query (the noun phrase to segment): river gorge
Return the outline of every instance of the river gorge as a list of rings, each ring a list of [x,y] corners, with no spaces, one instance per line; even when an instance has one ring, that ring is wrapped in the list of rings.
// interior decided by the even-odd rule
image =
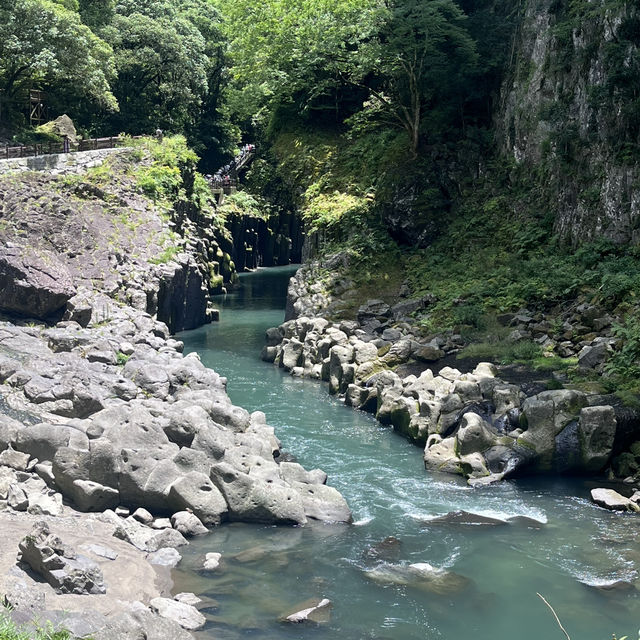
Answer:
[[[233,523],[192,541],[174,575],[174,591],[193,591],[203,598],[208,622],[200,638],[325,638],[405,640],[473,636],[479,640],[514,637],[525,640],[563,636],[553,616],[536,593],[543,595],[552,605],[572,638],[604,640],[614,634],[634,634],[640,618],[640,598],[632,584],[638,576],[637,521],[633,514],[608,512],[589,501],[590,480],[567,477],[523,478],[473,490],[461,478],[424,472],[420,450],[364,412],[354,411],[328,395],[317,381],[295,378],[259,359],[266,329],[283,321],[287,280],[294,268],[264,269],[241,277],[241,288],[219,300],[222,322],[180,334],[187,352],[197,351],[204,364],[227,377],[230,399],[250,411],[263,410],[287,452],[307,468],[321,467],[329,476],[328,482],[345,496],[353,513],[353,525],[317,523],[295,528]],[[330,620],[313,630],[279,622],[279,618],[310,598],[328,598],[333,603]],[[201,570],[205,553],[220,552],[223,560],[215,573]]]

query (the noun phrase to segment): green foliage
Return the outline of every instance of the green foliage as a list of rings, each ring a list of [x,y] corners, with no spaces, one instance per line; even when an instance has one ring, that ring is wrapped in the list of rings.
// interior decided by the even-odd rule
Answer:
[[[82,23],[76,12],[50,0],[18,0],[12,3],[1,3],[0,8],[0,90],[11,106],[11,100],[23,96],[26,89],[34,86],[59,92],[81,91],[85,99],[92,100],[108,109],[115,109],[117,104],[109,86],[114,74],[111,48]]]
[[[156,128],[184,130],[200,100],[207,90],[207,68],[209,60],[205,52],[206,43],[202,35],[194,25],[174,11],[170,11],[169,3],[156,2],[147,6],[120,2],[112,22],[101,31],[114,48],[114,57],[118,75],[114,85],[114,93],[126,108],[119,117],[114,119],[114,127],[122,130],[125,126],[130,133],[151,133]]]
[[[219,4],[226,19],[225,25],[230,42],[230,52],[233,63],[232,72],[235,81],[230,99],[231,108],[241,120],[249,121],[260,117],[261,111],[266,106],[272,113],[278,105],[294,101],[301,110],[329,108],[339,97],[339,89],[346,84],[342,77],[350,65],[351,52],[359,40],[368,34],[372,14],[377,10],[375,0],[268,0],[258,3],[248,0],[220,0]]]
[[[292,104],[297,115],[314,112],[332,114],[335,122],[347,121],[357,132],[372,126],[398,128],[407,134],[410,149],[416,154],[422,135],[428,133],[431,138],[459,118],[466,94],[463,81],[475,70],[477,58],[474,40],[468,32],[464,14],[453,0],[393,0],[384,4],[371,0],[268,0],[257,5],[249,0],[220,0],[231,45],[234,83],[230,98],[231,109],[245,122],[266,122],[278,116],[283,105]]]
[[[165,264],[169,262],[179,253],[180,249],[178,246],[173,245],[166,247],[159,255],[149,261],[153,264]]]
[[[218,209],[217,213],[224,218],[235,215],[240,216],[247,216],[267,220],[271,212],[271,207],[263,198],[253,195],[246,191],[236,191],[235,193],[225,196],[223,204]]]
[[[174,203],[181,199],[194,200],[198,200],[202,194],[202,181],[198,180],[198,188],[196,192],[195,170],[199,157],[187,146],[185,136],[165,136],[162,141],[151,138],[131,142],[142,147],[151,159],[151,163],[141,163],[135,171],[136,181],[141,191],[157,202],[162,201],[169,204]]]
[[[605,365],[605,373],[612,378],[614,382],[630,381],[636,389],[640,387],[640,336],[640,318],[634,314],[630,314],[624,323],[614,326],[614,336],[620,341],[613,353]]]
[[[451,0],[393,0],[385,4],[386,10],[375,11],[373,36],[363,39],[355,55],[355,63],[350,71],[352,81],[365,87],[370,95],[364,109],[370,111],[371,117],[399,127],[407,133],[410,148],[413,154],[417,154],[421,136],[438,130],[441,121],[447,121],[451,118],[447,111],[458,112],[462,101],[464,81],[472,71],[477,61],[476,45],[466,29],[464,12]]]
[[[72,636],[68,631],[55,629],[50,621],[43,624],[35,624],[35,632],[28,631],[23,627],[16,625],[11,619],[6,610],[0,610],[0,640],[71,640]]]

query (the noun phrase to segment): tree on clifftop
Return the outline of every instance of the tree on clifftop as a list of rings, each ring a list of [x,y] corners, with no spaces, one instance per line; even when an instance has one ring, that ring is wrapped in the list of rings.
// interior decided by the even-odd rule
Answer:
[[[48,0],[0,0],[0,92],[10,101],[32,86],[45,89],[66,84],[108,109],[117,109],[117,104],[108,84],[114,73],[111,48],[82,23],[78,14],[56,2]]]
[[[362,116],[370,115],[390,125],[400,127],[407,132],[412,153],[416,156],[422,135],[432,128],[438,130],[450,117],[450,112],[460,109],[463,81],[473,70],[477,58],[474,41],[466,30],[466,16],[452,0],[390,0],[378,14],[379,26],[373,37],[362,40],[355,55],[357,63],[352,66],[351,80],[368,89],[370,97]]]

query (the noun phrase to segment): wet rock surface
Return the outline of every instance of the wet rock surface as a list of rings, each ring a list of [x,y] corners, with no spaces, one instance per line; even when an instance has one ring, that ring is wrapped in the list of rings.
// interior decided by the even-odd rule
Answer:
[[[520,472],[549,473],[565,472],[596,473],[605,470],[629,439],[630,427],[620,420],[619,400],[612,396],[593,396],[569,389],[547,390],[545,384],[503,379],[491,363],[457,363],[453,357],[465,343],[460,335],[451,334],[425,339],[411,323],[410,313],[434,303],[430,295],[417,300],[402,300],[394,307],[379,299],[368,300],[358,308],[354,320],[330,321],[342,308],[345,297],[336,292],[353,285],[337,280],[333,296],[318,280],[321,269],[345,267],[339,254],[300,269],[289,285],[287,322],[268,330],[262,358],[295,375],[328,382],[329,392],[344,398],[346,405],[375,414],[378,420],[424,448],[424,461],[426,469],[464,475],[472,485],[483,486]],[[503,314],[497,320],[519,334],[509,339],[534,339],[552,354],[560,344],[555,336],[559,330],[564,336],[560,355],[577,357],[579,367],[601,371],[614,341],[608,334],[611,319],[605,320],[600,309],[585,304],[572,309],[561,326],[526,310],[516,314]],[[628,473],[640,472],[635,460]]]

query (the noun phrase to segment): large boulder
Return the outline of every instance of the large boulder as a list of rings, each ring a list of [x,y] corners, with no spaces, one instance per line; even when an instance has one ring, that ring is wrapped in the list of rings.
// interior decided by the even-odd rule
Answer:
[[[177,480],[170,486],[167,501],[171,509],[189,509],[207,526],[219,525],[226,516],[228,509],[225,499],[219,490],[205,474],[196,471],[192,471]]]
[[[532,451],[534,455],[531,462],[534,468],[539,471],[565,470],[577,466],[578,461],[565,459],[566,454],[578,456],[580,450],[576,428],[578,416],[587,403],[586,394],[577,391],[567,390],[555,390],[543,392],[526,400],[523,405],[523,411],[526,430],[518,440],[519,445]]]
[[[339,522],[350,523],[352,518],[350,510],[344,498],[335,488],[327,486],[323,484],[313,484],[301,483],[293,481],[291,484],[298,492],[301,496],[305,515],[309,518],[326,522]]]
[[[467,455],[473,453],[482,453],[496,444],[498,434],[478,415],[469,411],[462,416],[460,426],[456,436],[457,442],[457,450],[460,456]]]
[[[69,299],[75,295],[76,291],[71,275],[65,265],[51,251],[5,247],[0,255],[0,311],[12,313],[24,316],[44,319],[62,309]]]
[[[223,495],[228,505],[230,520],[286,524],[306,524],[305,510],[300,494],[287,484],[264,480],[243,472],[226,462],[211,465],[211,479]]]
[[[591,495],[592,499],[596,504],[609,510],[626,511],[640,512],[640,506],[630,499],[623,496],[614,490],[612,489],[601,488],[591,489]]]
[[[583,408],[580,413],[578,428],[581,450],[582,463],[586,471],[595,472],[600,471],[610,461],[616,433],[617,423],[614,408],[610,406],[594,406]]]
[[[72,144],[77,143],[78,139],[76,129],[72,120],[67,114],[63,114],[54,120],[41,125],[37,128],[37,132],[51,135],[52,134],[61,138],[67,137]]]
[[[198,630],[205,625],[206,619],[194,606],[167,598],[158,597],[151,600],[150,605],[152,610],[156,612],[163,617],[167,618],[176,622],[185,629],[192,631]]]

